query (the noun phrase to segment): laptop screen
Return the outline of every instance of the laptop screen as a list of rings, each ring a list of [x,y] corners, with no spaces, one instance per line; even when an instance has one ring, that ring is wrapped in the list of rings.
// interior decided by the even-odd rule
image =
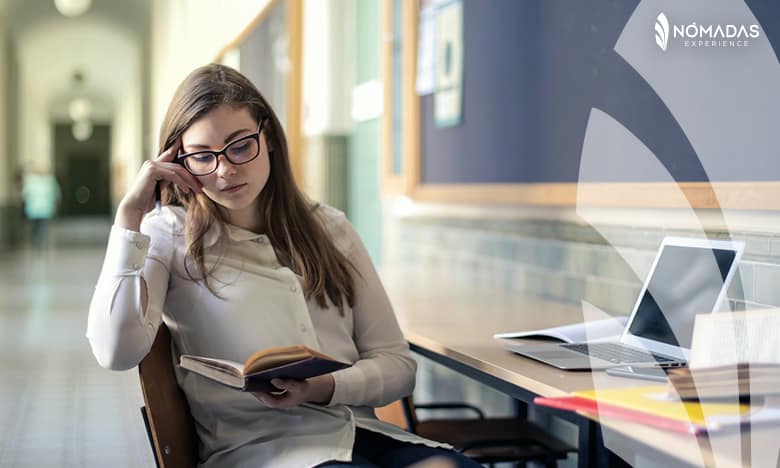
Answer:
[[[675,346],[690,348],[696,314],[711,313],[715,307],[725,280],[735,259],[736,252],[732,250],[671,245],[666,245],[662,251],[628,331],[633,335]]]

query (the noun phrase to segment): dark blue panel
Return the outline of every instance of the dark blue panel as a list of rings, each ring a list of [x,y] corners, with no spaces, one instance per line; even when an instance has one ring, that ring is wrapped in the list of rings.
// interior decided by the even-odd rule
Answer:
[[[614,51],[616,42],[637,4],[638,0],[595,0],[587,1],[553,0],[464,0],[464,41],[463,120],[459,127],[437,128],[433,118],[433,95],[423,97],[421,108],[421,178],[423,183],[494,183],[577,182],[580,156],[589,114],[593,108],[600,109],[614,118],[643,143],[678,181],[708,181],[692,146],[672,114],[648,83]],[[778,3],[751,1],[749,5],[774,44],[778,36],[777,25],[766,24],[780,22]],[[780,178],[780,174],[757,173],[734,174],[735,180],[762,180]]]

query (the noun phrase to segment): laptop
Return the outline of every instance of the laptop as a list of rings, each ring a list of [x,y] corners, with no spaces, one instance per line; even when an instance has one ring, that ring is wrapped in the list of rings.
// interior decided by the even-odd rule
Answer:
[[[662,241],[650,270],[619,340],[577,343],[507,344],[507,348],[516,353],[565,370],[592,370],[627,365],[646,365],[673,367],[686,365],[690,351],[695,315],[703,313],[712,313],[719,310],[744,248],[744,242],[672,237],[667,237]]]

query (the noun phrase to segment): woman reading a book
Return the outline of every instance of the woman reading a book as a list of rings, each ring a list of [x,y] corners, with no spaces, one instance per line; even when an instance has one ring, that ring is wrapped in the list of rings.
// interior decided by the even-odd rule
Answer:
[[[284,133],[275,113],[254,86],[239,72],[221,65],[209,65],[193,71],[178,87],[162,124],[158,157],[145,163],[119,205],[109,239],[106,257],[90,307],[87,335],[99,364],[118,371],[136,366],[148,352],[163,320],[170,329],[176,356],[186,354],[220,358],[241,362],[260,349],[301,344],[352,365],[348,368],[304,380],[273,380],[280,392],[254,393],[242,392],[177,367],[177,380],[187,397],[201,443],[201,467],[404,466],[434,456],[444,456],[460,467],[481,466],[461,455],[376,419],[373,410],[411,393],[416,367],[401,333],[390,304],[361,240],[341,211],[310,201],[298,190],[292,175]],[[155,209],[156,187],[161,187],[164,207]]]

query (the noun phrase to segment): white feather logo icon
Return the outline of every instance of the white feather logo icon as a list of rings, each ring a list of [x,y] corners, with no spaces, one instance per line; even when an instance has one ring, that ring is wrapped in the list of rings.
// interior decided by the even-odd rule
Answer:
[[[660,13],[657,18],[655,24],[655,39],[656,43],[663,51],[667,50],[668,43],[669,29],[669,24],[667,18],[664,13]]]

